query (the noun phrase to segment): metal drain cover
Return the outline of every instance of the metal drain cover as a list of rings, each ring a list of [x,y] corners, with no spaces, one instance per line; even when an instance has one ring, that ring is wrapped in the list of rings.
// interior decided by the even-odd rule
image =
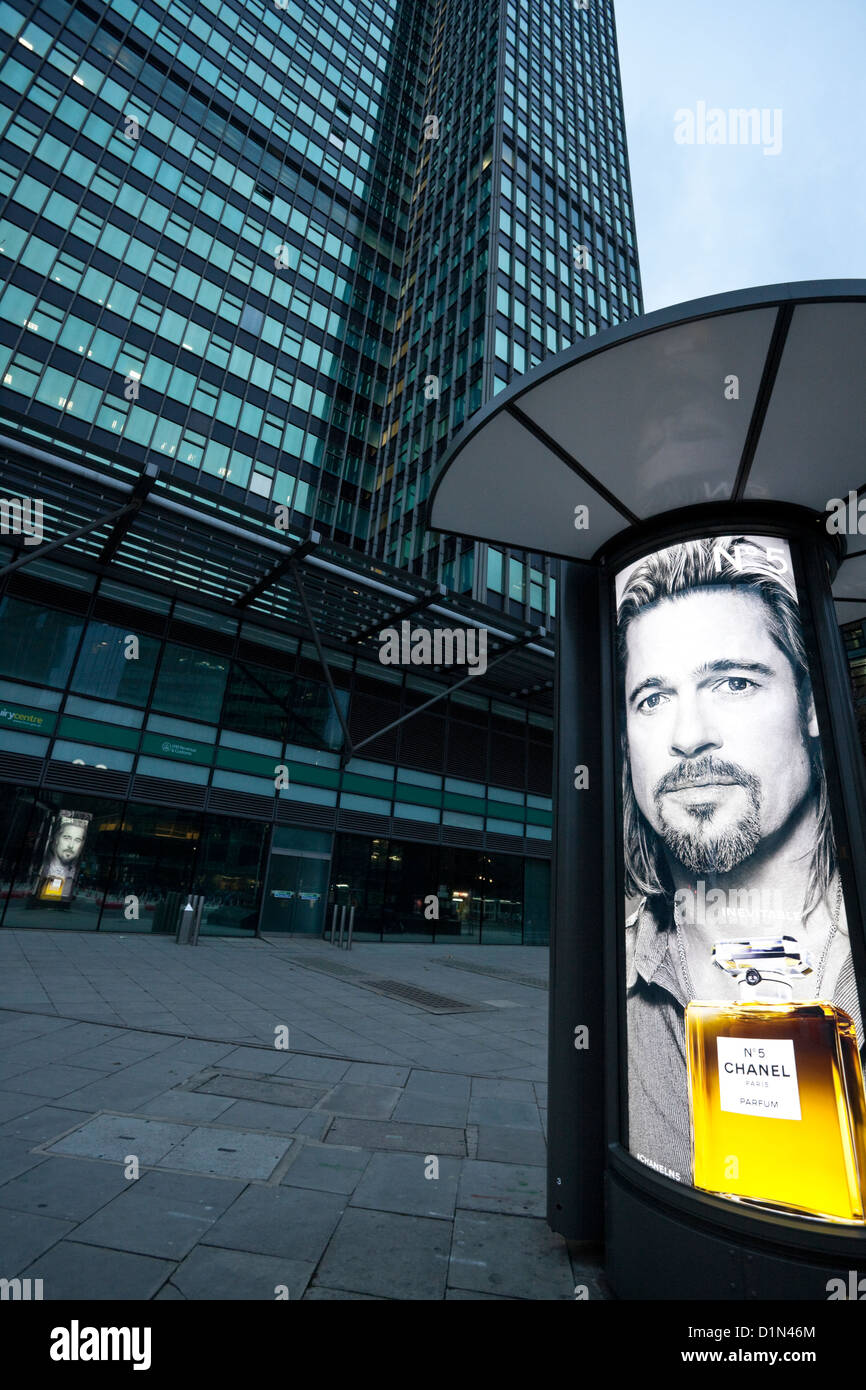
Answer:
[[[359,988],[371,991],[391,999],[412,1004],[431,1013],[450,1014],[485,1011],[486,1004],[458,1000],[418,988],[400,981],[383,979],[339,961],[318,957],[305,959],[292,955],[289,962],[294,966],[331,975]]]
[[[519,984],[548,991],[549,986],[548,980],[544,978],[525,974],[505,968],[478,965],[467,962],[460,962],[436,960],[436,964],[450,968],[486,976],[511,983]]]
[[[398,981],[380,979],[369,977],[363,981],[363,987],[389,998],[413,1004],[429,1012],[439,1014],[450,1014],[483,1011],[483,1005],[453,999]]]

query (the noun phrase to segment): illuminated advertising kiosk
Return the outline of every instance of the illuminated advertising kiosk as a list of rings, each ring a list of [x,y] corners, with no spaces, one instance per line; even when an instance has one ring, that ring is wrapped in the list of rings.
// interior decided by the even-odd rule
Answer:
[[[548,1222],[570,1241],[605,1244],[607,1276],[618,1297],[646,1299],[826,1299],[829,1281],[866,1267],[866,1097],[863,1076],[866,981],[866,811],[863,758],[839,625],[866,615],[865,391],[866,281],[778,286],[719,296],[637,318],[556,356],[516,381],[475,416],[449,450],[431,492],[429,526],[561,559],[557,624],[555,839],[550,992]]]
[[[49,903],[68,908],[75,899],[85,844],[92,814],[75,810],[62,809],[55,813],[47,812],[44,817],[44,831],[38,866],[33,874],[30,907]]]

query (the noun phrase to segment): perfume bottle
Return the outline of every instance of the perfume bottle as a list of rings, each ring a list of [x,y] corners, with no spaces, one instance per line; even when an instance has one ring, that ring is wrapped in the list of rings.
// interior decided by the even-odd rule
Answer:
[[[811,973],[811,960],[792,936],[717,941],[712,954],[714,963],[738,980],[739,1001],[691,1001],[685,1013],[694,1186],[740,1201],[838,1222],[864,1224],[864,1189],[866,1185],[866,1101],[854,1022],[844,1011],[825,1000],[796,1000],[796,982]]]

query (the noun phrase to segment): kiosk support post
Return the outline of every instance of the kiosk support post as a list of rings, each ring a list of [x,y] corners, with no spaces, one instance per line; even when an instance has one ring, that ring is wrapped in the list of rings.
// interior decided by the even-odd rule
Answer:
[[[603,1237],[604,1126],[603,833],[604,818],[601,732],[599,728],[600,676],[599,574],[595,566],[563,563],[561,584],[564,592],[557,632],[555,720],[562,746],[555,760],[555,814],[557,829],[554,852],[550,953],[550,1038],[548,1168],[548,1222],[552,1228],[574,1242],[599,1243]]]

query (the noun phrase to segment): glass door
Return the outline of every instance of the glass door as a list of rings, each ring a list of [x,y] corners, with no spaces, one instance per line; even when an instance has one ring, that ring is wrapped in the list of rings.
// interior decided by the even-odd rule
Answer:
[[[329,857],[309,857],[273,849],[269,862],[261,925],[262,934],[282,932],[309,934],[322,934],[327,894]]]

